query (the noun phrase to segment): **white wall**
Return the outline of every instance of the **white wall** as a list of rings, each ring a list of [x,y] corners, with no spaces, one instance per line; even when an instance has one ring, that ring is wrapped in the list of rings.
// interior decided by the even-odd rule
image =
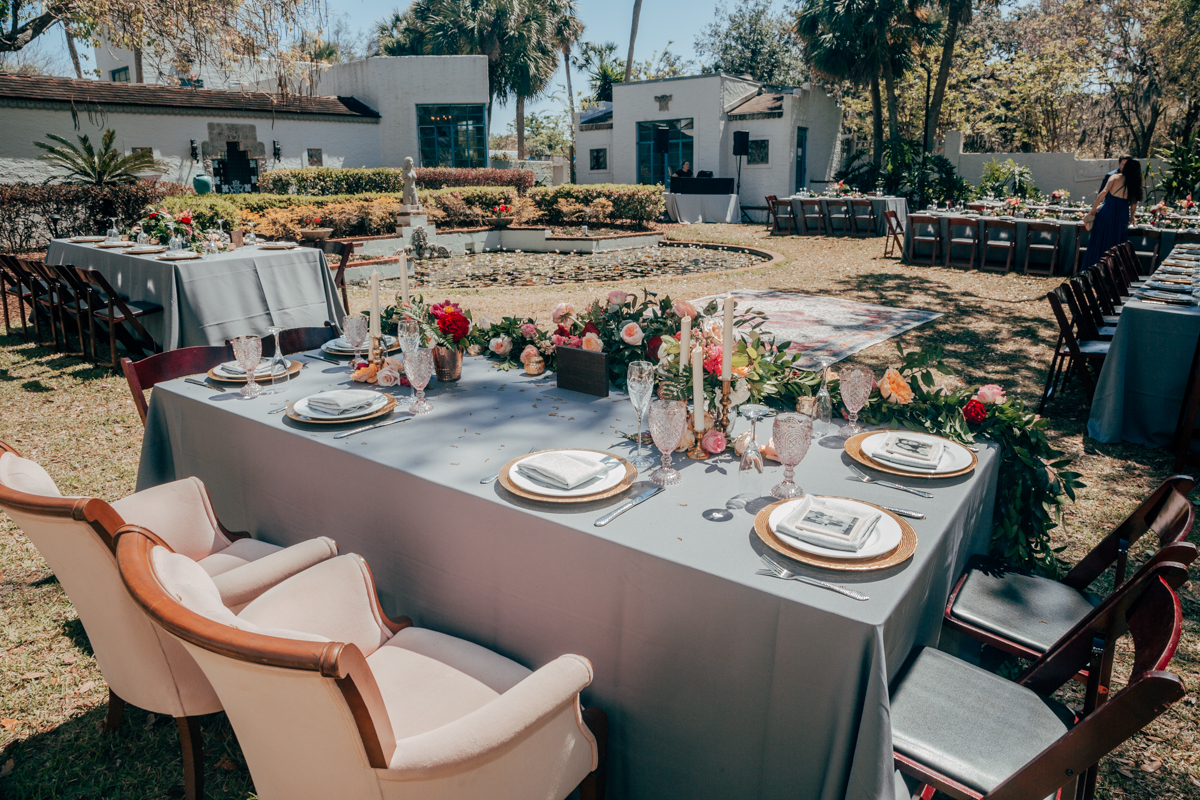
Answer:
[[[191,185],[192,176],[202,171],[202,165],[194,163],[190,156],[190,140],[195,139],[198,145],[208,139],[208,122],[255,125],[257,138],[266,146],[267,163],[259,165],[260,174],[271,168],[303,166],[306,148],[323,148],[326,166],[372,166],[378,163],[379,125],[368,122],[341,122],[259,118],[151,113],[108,113],[99,118],[82,113],[78,117],[80,128],[75,130],[69,110],[0,108],[4,121],[4,136],[0,138],[0,182],[40,182],[58,173],[54,167],[35,158],[42,152],[32,144],[48,133],[55,133],[73,141],[76,133],[88,135],[97,146],[104,129],[110,128],[116,131],[114,146],[129,154],[132,147],[152,147],[155,156],[169,164],[164,179]],[[271,161],[272,143],[280,141],[283,158],[279,163]]]
[[[613,127],[608,127],[595,130],[576,130],[576,182],[582,184],[615,183],[613,166],[619,158],[628,159],[628,154],[617,155],[613,147]],[[607,169],[596,171],[590,170],[590,149],[607,149]]]

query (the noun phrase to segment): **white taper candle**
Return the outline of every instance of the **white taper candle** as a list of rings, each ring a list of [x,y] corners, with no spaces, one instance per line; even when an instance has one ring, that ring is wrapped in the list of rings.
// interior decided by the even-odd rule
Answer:
[[[373,271],[370,277],[370,336],[380,336],[380,275],[377,271]]]
[[[731,380],[733,343],[734,311],[736,303],[732,297],[724,299],[724,321],[722,349],[722,371],[721,380],[726,381]]]
[[[704,383],[702,353],[697,349],[692,352],[693,388],[693,402],[694,406],[693,425],[698,433],[703,430],[704,414]]]
[[[680,347],[679,368],[680,374],[686,374],[688,360],[690,356],[691,332],[691,316],[684,316],[682,320]]]

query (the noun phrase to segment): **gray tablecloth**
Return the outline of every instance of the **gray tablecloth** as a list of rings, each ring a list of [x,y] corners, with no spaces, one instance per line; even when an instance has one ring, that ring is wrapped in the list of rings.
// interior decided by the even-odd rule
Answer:
[[[884,211],[891,210],[896,212],[902,225],[906,230],[908,211],[906,198],[886,196],[865,198],[871,200],[876,215],[875,236],[885,236],[888,230]],[[845,200],[838,198],[818,197],[827,235],[846,235],[851,232],[843,218],[845,204]],[[810,230],[804,228],[801,200],[806,199],[799,196],[788,197],[796,219],[797,232],[801,234],[814,234],[818,232],[814,229]],[[831,212],[831,206],[837,210]]]
[[[163,312],[149,315],[142,320],[148,332],[164,350],[200,345],[222,345],[227,339],[242,335],[267,335],[267,328],[276,324],[285,328],[319,326],[326,320],[341,321],[344,311],[322,251],[312,248],[299,248],[289,251],[263,251],[252,246],[194,261],[166,262],[151,256],[133,256],[63,240],[53,240],[46,255],[48,264],[67,264],[99,270],[116,290],[131,299],[163,305]]]
[[[688,223],[739,223],[741,214],[739,196],[735,194],[727,195],[664,193],[667,214],[672,221]]]
[[[682,461],[683,483],[598,529],[593,520],[618,503],[549,507],[520,500],[479,480],[531,447],[572,446],[626,453],[632,445],[616,436],[636,424],[632,408],[623,394],[601,399],[555,389],[554,378],[499,372],[480,359],[467,358],[461,383],[431,387],[432,414],[336,442],[329,426],[306,426],[266,412],[285,401],[266,396],[249,402],[178,381],[157,385],[152,394],[139,474],[139,489],[194,474],[206,482],[224,524],[283,545],[323,534],[336,538],[343,552],[360,552],[370,563],[388,613],[410,615],[418,624],[469,639],[534,668],[568,651],[592,659],[596,680],[584,697],[608,711],[611,798],[789,798],[891,800],[895,786],[886,687],[913,646],[938,641],[943,603],[967,556],[988,547],[999,459],[996,449],[982,446],[974,475],[934,483],[932,501],[851,480],[839,439],[811,448],[796,477],[807,491],[921,509],[929,519],[913,521],[920,541],[914,558],[895,569],[863,575],[803,570],[863,590],[871,599],[862,603],[813,586],[758,576],[760,546],[747,512],[726,523],[706,522],[700,514],[736,493],[736,461]],[[312,363],[281,397],[293,400],[347,380],[347,369]],[[768,487],[782,477],[779,467],[768,470]]]

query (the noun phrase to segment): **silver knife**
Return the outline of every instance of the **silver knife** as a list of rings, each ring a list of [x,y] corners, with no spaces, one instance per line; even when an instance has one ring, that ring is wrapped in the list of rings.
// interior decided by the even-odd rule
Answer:
[[[905,509],[885,506],[880,507],[885,509],[900,516],[915,519],[926,519],[926,515]]]
[[[891,488],[903,491],[925,498],[934,498],[934,494],[887,481],[875,479],[873,482],[880,486]]]
[[[304,354],[306,358],[323,361],[340,366],[348,366],[348,362],[343,362],[321,356],[316,356]]]
[[[399,417],[378,423],[334,435],[332,438],[337,439],[343,439],[355,434],[383,427],[402,422],[408,421],[413,418],[409,415],[404,417]]]
[[[185,378],[185,383],[188,383],[223,393],[227,390],[219,386],[213,385],[206,382],[189,378]]]
[[[594,524],[597,527],[603,527],[620,515],[663,491],[663,487],[655,487],[646,491],[634,498],[626,502],[609,513],[596,520]]]

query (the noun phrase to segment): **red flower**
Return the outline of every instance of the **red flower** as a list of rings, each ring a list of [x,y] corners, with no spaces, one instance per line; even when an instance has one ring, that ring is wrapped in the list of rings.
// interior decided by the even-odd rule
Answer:
[[[555,332],[556,335],[564,337],[571,337],[572,335],[570,329],[560,323],[557,328]]]
[[[457,304],[447,300],[442,303],[436,303],[430,306],[430,313],[437,321],[443,317],[450,314],[455,314],[462,315],[461,307]]]
[[[152,220],[157,218],[159,212],[153,211],[149,213],[148,219]]]
[[[593,333],[600,337],[600,331],[594,322],[589,321],[584,327],[582,334],[585,335],[588,333]]]
[[[449,339],[456,344],[469,333],[470,327],[470,323],[465,316],[456,312],[451,312],[444,315],[438,319],[437,324],[440,331]]]
[[[647,357],[650,362],[657,362],[659,359],[659,352],[662,342],[662,336],[656,335],[649,340],[647,347]]]
[[[192,217],[190,212],[186,212],[178,217],[178,221],[185,225],[190,225],[192,222]]]
[[[983,421],[987,415],[986,407],[982,403],[977,400],[971,399],[965,405],[962,410],[963,416],[968,422],[977,424]]]

